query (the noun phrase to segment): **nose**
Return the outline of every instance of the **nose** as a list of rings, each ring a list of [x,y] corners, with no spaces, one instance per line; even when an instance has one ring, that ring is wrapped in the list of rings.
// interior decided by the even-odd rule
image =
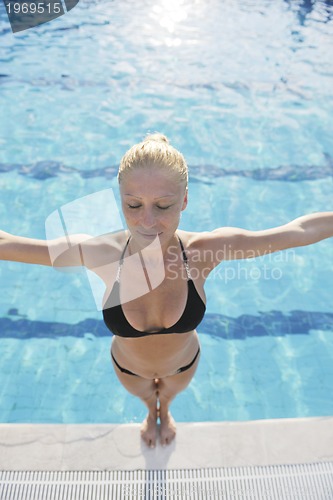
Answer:
[[[147,209],[143,212],[141,221],[142,227],[144,227],[145,229],[149,229],[155,226],[155,219],[154,215],[150,209]]]

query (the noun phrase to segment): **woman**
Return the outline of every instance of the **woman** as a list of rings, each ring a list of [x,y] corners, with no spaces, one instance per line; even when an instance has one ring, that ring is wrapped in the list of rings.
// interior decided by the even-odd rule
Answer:
[[[118,175],[122,207],[128,230],[87,239],[87,235],[75,235],[72,241],[76,243],[70,250],[61,251],[66,242],[64,238],[48,241],[26,238],[0,232],[0,259],[47,265],[67,266],[84,265],[96,273],[104,280],[106,287],[103,302],[103,315],[105,323],[114,334],[111,349],[112,362],[118,378],[125,388],[144,402],[148,409],[148,414],[141,427],[141,436],[148,446],[155,447],[159,420],[160,442],[164,445],[171,442],[176,432],[175,422],[169,410],[170,404],[177,394],[188,386],[197,368],[200,356],[200,347],[196,328],[205,313],[204,282],[211,271],[223,260],[249,258],[284,249],[311,244],[333,235],[333,212],[316,213],[300,217],[282,226],[259,231],[251,231],[234,227],[221,227],[211,231],[201,232],[178,230],[181,212],[187,207],[188,170],[184,157],[170,145],[167,138],[160,134],[153,134],[129,150],[122,159]],[[50,256],[59,254],[53,265]],[[161,278],[161,261],[164,273]],[[140,254],[140,259],[133,259]]]

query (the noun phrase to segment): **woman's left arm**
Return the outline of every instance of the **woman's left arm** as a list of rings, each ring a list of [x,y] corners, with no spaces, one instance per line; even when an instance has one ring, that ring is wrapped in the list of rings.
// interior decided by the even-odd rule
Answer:
[[[309,245],[333,236],[333,212],[318,212],[299,217],[284,225],[268,229],[256,231],[252,231],[235,227],[221,227],[211,231],[199,233],[196,245],[202,254],[202,261],[209,265],[211,270],[223,260],[243,259],[252,258],[278,251],[290,248]]]
[[[302,216],[294,220],[293,222],[298,223],[303,230],[303,241],[302,245],[309,245],[330,237],[333,237],[333,212],[320,212]]]

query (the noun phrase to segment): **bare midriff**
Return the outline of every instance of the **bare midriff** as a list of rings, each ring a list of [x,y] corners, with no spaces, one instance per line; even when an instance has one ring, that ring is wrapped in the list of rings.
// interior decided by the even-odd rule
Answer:
[[[199,347],[199,340],[196,329],[185,333],[159,333],[137,338],[126,338],[118,336],[113,337],[111,348],[113,354],[119,365],[146,379],[162,378],[176,373],[179,368],[190,363],[194,357]]]

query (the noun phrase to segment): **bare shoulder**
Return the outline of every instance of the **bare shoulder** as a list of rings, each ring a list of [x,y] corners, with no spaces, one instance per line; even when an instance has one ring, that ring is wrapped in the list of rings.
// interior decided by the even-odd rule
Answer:
[[[177,230],[177,233],[180,237],[186,243],[189,248],[195,249],[199,249],[204,248],[207,246],[217,238],[223,237],[228,238],[233,237],[239,234],[244,230],[240,228],[234,227],[222,227],[209,231],[204,231],[198,232],[181,230]]]
[[[187,257],[194,263],[199,267],[203,265],[207,265],[209,259],[211,262],[211,258],[208,259],[208,254],[210,249],[212,249],[212,245],[214,238],[213,231],[209,231],[197,232],[191,231],[177,230],[177,233],[181,240],[186,250]]]
[[[128,236],[127,231],[123,230],[116,233],[108,233],[92,237],[83,238],[80,243],[84,265],[89,269],[96,272],[97,270],[118,261],[126,243]]]
[[[201,251],[202,250],[209,249],[214,243],[218,239],[222,238],[226,240],[234,237],[237,235],[241,234],[242,229],[235,227],[221,227],[210,231],[205,231],[197,232],[191,231],[177,230],[177,233],[182,240],[186,245],[189,250]]]
[[[198,255],[198,259],[211,270],[223,260],[245,259],[254,258],[259,256],[293,247],[305,245],[306,241],[304,235],[305,233],[298,219],[296,219],[286,224],[268,229],[254,231],[245,229],[238,227],[231,227],[227,226],[217,228],[211,231],[195,232],[179,231],[184,238],[190,253]]]

